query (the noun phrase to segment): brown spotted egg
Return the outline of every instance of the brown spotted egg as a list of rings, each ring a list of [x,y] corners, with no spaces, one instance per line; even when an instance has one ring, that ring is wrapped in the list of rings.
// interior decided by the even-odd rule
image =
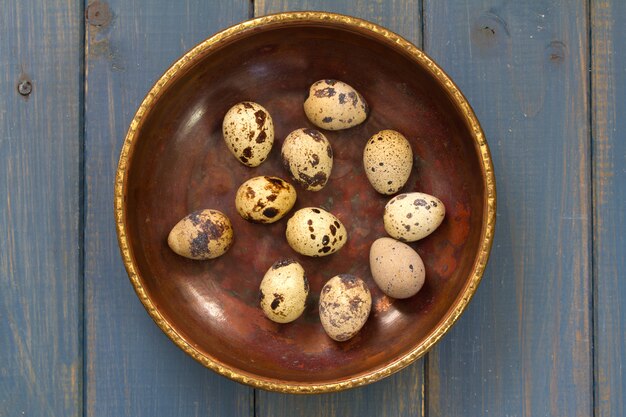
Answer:
[[[343,82],[331,79],[316,81],[310,88],[308,96],[304,104],[304,110],[307,117],[314,125],[320,128],[328,130],[341,130],[350,128],[358,125],[364,122],[367,117],[369,112],[369,108],[364,98],[351,86]]]
[[[261,307],[267,317],[274,322],[283,323],[291,322],[297,319],[304,311],[309,290],[309,286],[304,269],[298,262],[292,259],[283,259],[274,263],[266,273],[260,285],[259,295]]]
[[[265,176],[260,176],[249,179],[240,186],[236,193],[235,200],[235,205],[238,212],[243,218],[249,221],[257,223],[273,223],[279,220],[289,212],[295,203],[297,197],[295,188],[287,182],[277,177]]]
[[[407,193],[397,195],[388,202],[385,207],[383,220],[385,229],[390,236],[404,242],[412,242],[423,238],[431,234],[442,222],[445,216],[445,206],[439,199],[431,195],[417,192]]]
[[[288,135],[283,143],[281,153],[283,164],[287,170],[291,173],[293,179],[305,189],[311,191],[319,191],[325,186],[330,176],[333,164],[333,153],[328,139],[321,133],[315,129],[303,128],[293,131]]]
[[[347,274],[342,274],[332,278],[325,284],[320,293],[319,308],[320,320],[325,331],[332,339],[340,342],[348,340],[355,336],[361,329],[366,322],[370,314],[372,301],[370,291],[363,280],[353,275]]]
[[[288,244],[297,252],[303,255],[314,257],[320,257],[329,255],[336,252],[344,246],[347,240],[347,232],[345,227],[337,217],[321,208],[307,207],[299,210],[287,221],[286,236]]]
[[[253,102],[246,101],[234,105],[226,114],[224,118],[222,128],[224,140],[231,153],[243,164],[250,167],[256,167],[266,160],[271,150],[274,139],[274,128],[273,121],[269,113],[265,108],[258,104]]]
[[[419,254],[408,245],[391,238],[385,237],[378,239],[371,245],[369,259],[371,272],[374,280],[379,288],[387,295],[393,298],[402,299],[411,297],[417,293],[423,286],[425,279],[425,270],[423,262]]]
[[[168,244],[171,249],[179,255],[190,259],[199,260],[213,259],[222,255],[232,246],[233,240],[233,231],[231,223],[228,217],[220,211],[208,209],[193,212],[185,217],[176,224],[168,235]]]
[[[364,150],[363,157],[364,170],[369,181],[377,192],[388,195],[393,194],[400,190],[405,184],[411,173],[413,161],[413,154],[409,141],[400,133],[393,130],[383,130],[372,136],[368,141]]]

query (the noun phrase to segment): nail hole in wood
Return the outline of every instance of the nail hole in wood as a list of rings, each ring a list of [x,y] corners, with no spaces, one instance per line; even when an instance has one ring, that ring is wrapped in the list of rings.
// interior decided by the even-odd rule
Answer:
[[[19,94],[26,97],[30,95],[32,91],[32,83],[28,80],[20,80],[17,87]]]

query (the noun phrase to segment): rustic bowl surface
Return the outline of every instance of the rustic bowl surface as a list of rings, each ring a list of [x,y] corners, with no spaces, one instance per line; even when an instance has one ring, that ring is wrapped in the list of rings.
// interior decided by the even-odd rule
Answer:
[[[366,21],[330,13],[304,12],[268,16],[234,26],[198,45],[170,68],[146,97],[131,125],[121,155],[116,185],[116,214],[119,242],[129,275],[140,298],[155,321],[182,349],[210,368],[237,381],[272,390],[298,393],[335,391],[372,382],[393,373],[417,359],[447,331],[466,306],[480,280],[492,242],[495,207],[495,186],[489,152],[476,118],[458,89],[428,57],[397,35]],[[256,175],[273,175],[289,178],[279,159],[283,139],[294,129],[313,126],[307,121],[302,106],[310,84],[325,77],[343,80],[357,89],[372,107],[366,123],[346,131],[324,132],[334,147],[335,163],[329,182],[320,193],[299,190],[295,209],[315,205],[329,210],[342,220],[350,233],[347,245],[335,255],[314,259],[297,255],[287,244],[284,236],[287,217],[272,225],[250,224],[235,211],[234,196],[239,184]],[[425,286],[415,297],[395,301],[383,295],[374,284],[368,265],[369,245],[384,234],[382,212],[388,198],[374,192],[362,169],[362,153],[367,138],[382,129],[397,129],[410,140],[415,157],[413,173],[403,191],[422,191],[439,197],[447,207],[446,219],[436,233],[411,245],[423,257],[427,275]],[[329,278],[343,272],[363,277],[372,291],[373,305],[370,318],[360,333],[349,342],[335,343],[324,332],[318,318],[319,291]],[[243,100],[256,101],[268,109],[274,119],[276,140],[269,159],[258,168],[246,168],[230,154],[222,139],[221,122],[229,107]],[[191,261],[174,254],[167,246],[168,231],[186,214],[202,208],[216,208],[231,217],[236,243],[224,256],[211,261]],[[286,257],[296,258],[306,269],[312,290],[305,313],[292,324],[280,325],[267,320],[259,307],[258,290],[261,278],[274,261]]]

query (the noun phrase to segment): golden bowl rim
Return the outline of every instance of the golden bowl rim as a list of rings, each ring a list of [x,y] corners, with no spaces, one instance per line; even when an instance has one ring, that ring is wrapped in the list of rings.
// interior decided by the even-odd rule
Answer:
[[[308,394],[334,392],[365,385],[382,379],[406,367],[422,356],[446,334],[468,305],[482,278],[492,246],[496,215],[496,183],[490,151],[483,131],[468,101],[448,75],[426,54],[401,36],[379,25],[360,18],[335,13],[319,11],[299,11],[278,13],[250,19],[224,29],[203,41],[187,52],[168,69],[151,88],[139,107],[131,122],[121,150],[114,186],[114,209],[118,242],[126,271],[137,295],[151,317],[166,335],[182,350],[206,367],[237,382],[261,389],[283,393]],[[126,232],[126,175],[133,152],[135,139],[142,122],[166,87],[185,69],[201,58],[205,54],[218,47],[236,35],[261,27],[282,26],[292,24],[317,24],[356,29],[359,33],[368,32],[374,37],[403,52],[431,73],[445,89],[462,114],[471,130],[473,141],[480,157],[480,166],[485,188],[483,220],[479,249],[468,280],[456,302],[425,339],[407,353],[392,362],[365,373],[341,380],[318,383],[306,383],[266,378],[228,366],[216,359],[201,352],[177,332],[172,324],[165,319],[152,301],[142,283],[142,279],[135,267],[133,255]]]

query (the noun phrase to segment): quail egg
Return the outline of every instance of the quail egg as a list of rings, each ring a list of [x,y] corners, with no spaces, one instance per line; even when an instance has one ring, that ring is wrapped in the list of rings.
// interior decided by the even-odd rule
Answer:
[[[348,340],[356,335],[361,329],[369,317],[372,303],[370,291],[363,280],[353,275],[347,274],[341,274],[332,278],[325,284],[320,293],[319,308],[320,320],[325,331],[332,339],[340,342]]]
[[[260,294],[260,304],[265,314],[270,320],[280,323],[287,323],[296,320],[304,311],[309,290],[309,286],[304,269],[298,262],[292,259],[283,259],[274,263],[266,273],[260,285],[259,296]]]
[[[418,192],[406,193],[397,195],[388,202],[385,207],[383,220],[385,229],[390,236],[404,242],[411,242],[419,240],[431,234],[442,222],[445,216],[445,207],[441,200],[431,195]]]
[[[274,139],[274,128],[273,121],[269,113],[265,108],[258,104],[250,101],[246,101],[234,105],[226,114],[224,118],[222,128],[224,140],[231,153],[243,164],[250,167],[256,167],[266,160],[271,150]]]
[[[321,208],[307,207],[299,210],[287,221],[286,236],[288,244],[297,252],[303,255],[314,257],[320,257],[329,255],[336,252],[344,246],[347,240],[347,232],[345,227],[337,217]]]
[[[232,246],[234,234],[230,220],[226,215],[217,210],[206,209],[193,212],[185,217],[176,224],[168,235],[168,244],[171,249],[179,255],[190,259],[199,260],[204,260],[216,258],[224,254]]]
[[[391,238],[385,237],[376,240],[371,246],[369,259],[371,272],[374,280],[379,288],[387,295],[393,298],[401,299],[408,298],[416,294],[423,286],[425,279],[425,270],[423,262],[419,254],[408,245]]]
[[[277,177],[265,176],[258,176],[250,179],[243,183],[236,192],[235,203],[236,209],[243,218],[249,221],[257,223],[273,223],[279,220],[289,212],[295,203],[297,197],[296,192],[293,186],[287,182]]]
[[[372,136],[368,141],[364,151],[363,158],[364,170],[369,181],[377,192],[388,195],[393,194],[400,190],[405,184],[411,173],[413,161],[413,154],[409,141],[400,133],[393,130],[383,130]]]
[[[333,164],[333,154],[331,146],[327,138],[321,133],[314,129],[305,128],[295,130],[288,135],[283,143],[281,152],[283,164],[290,173],[296,182],[305,189],[311,191],[319,191],[325,186],[330,176]]]
[[[326,79],[315,82],[310,88],[309,95],[304,104],[304,110],[307,117],[314,125],[320,128],[328,130],[341,130],[350,128],[358,125],[364,122],[367,117],[369,112],[369,108],[364,98],[351,86],[341,81],[330,79]]]

